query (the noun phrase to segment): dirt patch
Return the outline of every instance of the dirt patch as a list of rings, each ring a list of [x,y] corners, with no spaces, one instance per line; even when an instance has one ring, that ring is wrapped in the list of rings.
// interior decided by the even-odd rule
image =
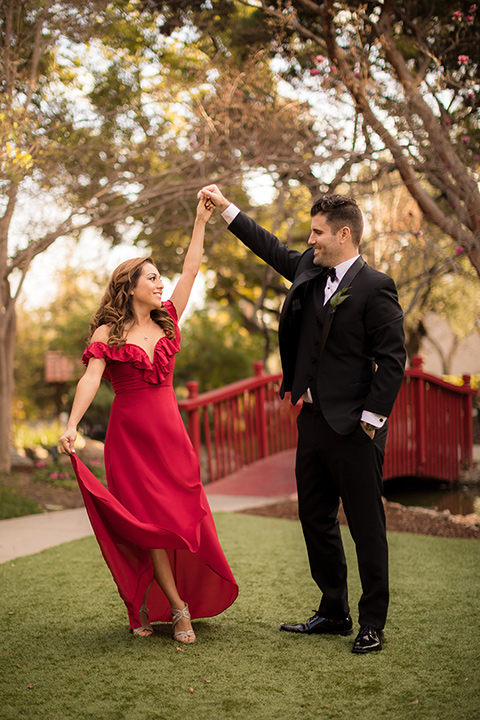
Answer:
[[[33,477],[33,473],[15,472],[14,481],[3,480],[3,484],[13,486],[20,491],[21,495],[30,499],[37,504],[43,510],[55,510],[76,508],[83,506],[83,500],[78,485],[70,489],[59,487],[49,483],[36,482]]]
[[[421,508],[405,507],[397,503],[384,501],[387,524],[387,530],[392,531],[452,538],[463,538],[480,540],[480,517],[475,515],[462,516],[458,515],[453,515],[447,511],[438,511]],[[285,519],[298,520],[298,505],[296,499],[290,499],[284,501],[242,511],[247,514],[281,518]],[[342,525],[346,525],[346,519],[341,507],[339,513],[339,520]]]

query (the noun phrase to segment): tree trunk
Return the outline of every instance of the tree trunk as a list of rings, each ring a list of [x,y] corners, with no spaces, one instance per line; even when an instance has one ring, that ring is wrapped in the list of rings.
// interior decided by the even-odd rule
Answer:
[[[14,360],[16,317],[13,305],[0,317],[0,472],[10,473],[11,465],[11,417],[14,386]]]

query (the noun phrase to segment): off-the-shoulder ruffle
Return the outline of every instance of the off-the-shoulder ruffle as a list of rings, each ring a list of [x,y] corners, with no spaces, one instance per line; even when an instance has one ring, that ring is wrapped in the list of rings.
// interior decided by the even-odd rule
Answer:
[[[154,350],[154,360],[152,364],[148,355],[144,349],[137,345],[128,343],[119,347],[111,347],[104,343],[97,341],[90,344],[85,350],[82,357],[82,361],[86,366],[90,358],[105,358],[107,362],[107,367],[104,373],[105,378],[110,379],[108,371],[108,361],[114,361],[131,363],[135,367],[143,372],[143,378],[147,383],[158,384],[163,382],[168,373],[169,360],[180,350],[178,331],[176,338],[172,340],[165,336],[158,340]]]

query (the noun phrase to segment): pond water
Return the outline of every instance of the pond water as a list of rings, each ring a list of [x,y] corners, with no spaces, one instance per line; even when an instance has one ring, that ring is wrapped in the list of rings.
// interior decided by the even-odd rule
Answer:
[[[416,506],[441,510],[447,509],[453,514],[467,515],[473,513],[480,515],[480,483],[466,485],[408,478],[399,478],[385,481],[383,493],[388,501],[400,503],[405,506]]]

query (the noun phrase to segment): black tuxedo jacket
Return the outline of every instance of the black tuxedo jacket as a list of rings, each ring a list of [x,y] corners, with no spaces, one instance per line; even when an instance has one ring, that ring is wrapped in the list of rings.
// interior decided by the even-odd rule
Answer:
[[[342,280],[337,292],[348,285],[347,297],[334,311],[329,302],[314,313],[310,304],[308,321],[311,325],[310,343],[299,345],[301,325],[307,320],[305,298],[307,284],[318,276],[322,269],[313,264],[313,249],[309,248],[303,253],[290,249],[241,211],[227,228],[256,254],[292,283],[282,308],[279,324],[279,347],[284,377],[281,394],[294,389],[298,395],[299,379],[302,375],[308,378],[315,398],[330,426],[341,435],[345,435],[357,428],[363,409],[389,417],[403,379],[406,356],[404,345],[403,314],[399,304],[394,282],[390,277],[371,268],[360,257]],[[329,328],[323,350],[320,355],[322,331],[325,322]],[[292,402],[299,400],[292,391]]]

